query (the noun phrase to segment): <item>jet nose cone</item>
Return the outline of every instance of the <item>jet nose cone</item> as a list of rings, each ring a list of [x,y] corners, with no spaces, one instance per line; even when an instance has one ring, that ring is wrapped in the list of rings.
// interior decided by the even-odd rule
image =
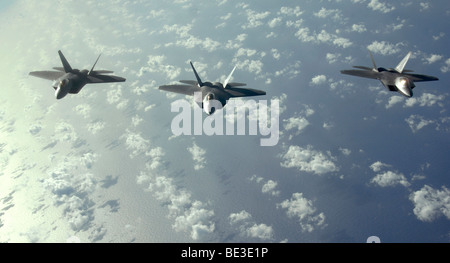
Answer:
[[[58,88],[55,92],[55,96],[57,100],[58,98],[58,100],[64,98],[67,93],[64,92],[60,89],[62,88]]]

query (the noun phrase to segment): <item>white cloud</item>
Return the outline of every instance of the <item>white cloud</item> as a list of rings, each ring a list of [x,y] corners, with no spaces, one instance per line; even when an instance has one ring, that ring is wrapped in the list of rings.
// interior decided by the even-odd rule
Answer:
[[[172,80],[176,79],[179,75],[181,72],[181,68],[166,64],[165,61],[166,57],[163,55],[155,55],[157,56],[149,55],[148,58],[147,65],[140,68],[137,74],[137,77],[141,77],[145,75],[143,74],[150,73],[158,73],[165,74],[167,78],[167,79]]]
[[[341,54],[337,53],[327,53],[326,55],[326,59],[330,65],[331,64],[332,64],[338,61],[338,60],[341,56]]]
[[[206,161],[205,157],[206,151],[198,146],[195,142],[193,142],[193,146],[188,148],[188,150],[191,154],[194,162],[194,169],[197,170],[204,168]]]
[[[298,17],[302,15],[303,13],[303,12],[299,6],[296,6],[295,8],[287,7],[283,7],[285,6],[281,7],[279,12],[278,13],[278,14],[282,14],[288,16],[294,16]]]
[[[450,58],[445,61],[445,65],[441,67],[441,72],[445,73],[450,72]]]
[[[260,26],[264,23],[261,20],[265,19],[271,13],[267,11],[259,13],[255,11],[248,9],[247,8],[246,12],[248,23],[242,26],[243,29],[255,28]]]
[[[340,147],[339,149],[342,153],[343,154],[346,156],[349,156],[351,154],[351,150],[349,149]]]
[[[281,191],[276,191],[275,189],[278,183],[277,182],[272,180],[268,180],[262,187],[262,193],[268,193],[274,196],[278,196],[280,192]]]
[[[294,129],[296,130],[296,135],[300,134],[302,130],[306,128],[310,123],[309,122],[306,118],[302,117],[291,117],[288,119],[282,121],[285,123],[284,128],[288,131]]]
[[[385,109],[388,109],[394,106],[394,105],[404,101],[404,97],[400,96],[391,96],[389,99],[388,103],[385,107],[387,108]]]
[[[214,216],[214,211],[205,209],[203,204],[199,201],[194,201],[189,209],[186,209],[183,214],[176,217],[173,227],[176,231],[190,231],[191,237],[194,240],[201,240],[210,234],[214,232],[215,226],[216,225],[209,220]]]
[[[352,30],[353,32],[362,33],[367,31],[367,29],[364,24],[353,24],[352,26]]]
[[[125,141],[127,149],[131,150],[130,157],[131,158],[133,158],[140,155],[141,154],[145,153],[150,147],[150,141],[143,138],[140,133],[134,132],[131,131],[127,129],[125,134],[120,137],[125,139]]]
[[[415,97],[408,99],[405,103],[405,107],[411,107],[417,105],[421,106],[422,107],[426,107],[424,106],[430,107],[436,104],[438,104],[442,105],[442,103],[445,99],[446,95],[436,95],[429,93],[424,92],[420,97]]]
[[[326,155],[320,152],[314,150],[310,144],[305,148],[300,147],[291,145],[286,153],[281,156],[283,160],[281,164],[282,167],[291,168],[296,168],[300,171],[311,172],[319,175],[327,173],[332,172],[338,171],[339,169],[333,161],[334,157]]]
[[[413,203],[415,207],[413,211],[419,220],[423,221],[430,222],[434,220],[443,215],[450,220],[450,190],[443,186],[442,185],[442,190],[436,189],[426,185],[417,191],[412,193],[409,198]]]
[[[273,28],[281,24],[282,19],[281,17],[277,17],[268,22],[269,27],[272,28]]]
[[[272,226],[269,226],[263,223],[259,224],[255,223],[252,219],[251,214],[244,210],[240,211],[242,212],[237,213],[233,213],[229,215],[230,224],[237,226],[241,236],[245,236],[251,238],[255,238],[263,240],[272,240],[274,236],[274,231]]]
[[[340,37],[335,34],[331,34],[326,31],[327,30],[322,29],[320,33],[315,33],[315,32],[311,34],[310,29],[306,27],[299,27],[298,31],[294,34],[300,41],[304,42],[323,43],[332,44],[339,47],[343,48],[347,48],[353,45],[353,43],[348,39]]]
[[[205,204],[197,200],[191,200],[191,194],[187,191],[183,189],[179,189],[174,183],[172,178],[160,174],[160,172],[155,173],[150,170],[146,172],[141,172],[139,176],[137,176],[137,183],[140,184],[148,183],[148,190],[152,192],[156,199],[165,204],[169,210],[169,218],[173,218],[174,222],[172,226],[175,231],[179,232],[181,231],[190,233],[190,237],[194,240],[203,240],[215,232],[215,224],[213,220],[214,215],[214,211],[207,208]],[[149,168],[153,167],[152,163],[145,165]]]
[[[254,224],[245,230],[246,231],[246,235],[253,238],[257,238],[263,240],[269,240],[273,239],[274,233],[274,231],[272,227],[262,223],[263,224]]]
[[[310,85],[319,85],[323,84],[327,82],[327,77],[324,75],[317,75],[311,79]]]
[[[428,125],[435,123],[435,121],[431,120],[425,120],[423,116],[412,114],[414,115],[410,115],[407,119],[404,120],[407,122],[411,129],[413,133],[414,133]]]
[[[383,3],[385,2],[381,2],[378,0],[371,0],[367,6],[375,11],[379,11],[383,13],[388,13],[393,11],[394,9],[395,11],[395,7],[389,4]]]
[[[43,185],[53,194],[52,197],[57,206],[62,206],[64,215],[72,230],[76,231],[87,230],[89,227],[89,223],[94,219],[93,212],[93,207],[95,204],[91,195],[96,190],[96,179],[92,174],[80,172],[84,168],[79,164],[83,164],[84,160],[77,161],[73,159],[69,160],[66,159],[49,172],[49,177],[43,181]],[[78,169],[78,173],[74,173],[72,173]]]
[[[325,226],[325,215],[322,213],[317,214],[316,211],[317,209],[313,206],[313,202],[307,198],[303,197],[303,193],[294,193],[290,200],[285,200],[276,206],[287,210],[286,213],[289,217],[296,217],[298,220],[302,231],[311,232],[316,228]]]
[[[401,45],[403,45],[402,43],[392,44],[385,41],[378,42],[380,41],[373,41],[368,47],[368,49],[374,53],[378,53],[384,55],[390,55],[395,54],[401,51]]]
[[[441,55],[433,54],[431,55],[430,56],[430,57],[425,58],[425,60],[427,64],[431,64],[436,62],[442,59],[444,57]]]
[[[251,219],[251,214],[244,210],[240,211],[242,212],[237,213],[233,213],[229,215],[229,219],[231,224],[236,224],[236,223],[250,219]]]
[[[393,186],[400,184],[406,187],[410,186],[410,184],[407,180],[403,174],[390,171],[386,171],[386,172],[378,174],[373,178],[372,177],[371,183],[373,183],[377,184],[382,187]]]
[[[376,162],[374,162],[371,166],[370,164],[370,168],[375,172],[377,172],[381,171],[382,168],[387,167],[391,167],[390,165],[383,163],[379,161]]]

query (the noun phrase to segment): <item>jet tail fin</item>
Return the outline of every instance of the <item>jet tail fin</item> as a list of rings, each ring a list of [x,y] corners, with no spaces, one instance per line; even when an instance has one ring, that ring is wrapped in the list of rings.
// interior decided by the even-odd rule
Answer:
[[[395,70],[400,73],[402,73],[404,70],[404,68],[410,57],[412,53],[413,52],[409,52],[403,59],[396,67]]]
[[[58,53],[59,55],[64,68],[64,71],[67,73],[72,71],[72,69],[70,65],[66,59],[61,51],[59,49]]]
[[[192,62],[190,62],[190,64],[193,70],[197,80],[199,86],[203,86],[203,83],[200,78],[196,70],[195,71],[195,67],[194,67]]]
[[[226,88],[232,76],[232,75],[234,72],[236,68],[236,66],[235,66],[229,75],[226,79],[223,84],[223,88]]]
[[[95,62],[93,66],[89,72],[88,75],[89,75],[93,74],[91,73],[94,72],[94,68],[96,65],[101,55],[102,54],[100,54]]]
[[[370,50],[369,51],[369,52],[373,66],[373,70],[377,72],[378,72],[378,68],[376,64],[372,54]]]

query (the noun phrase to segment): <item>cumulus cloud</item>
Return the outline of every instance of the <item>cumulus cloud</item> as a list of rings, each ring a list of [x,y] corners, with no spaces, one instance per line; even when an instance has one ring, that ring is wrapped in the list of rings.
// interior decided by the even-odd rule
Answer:
[[[394,106],[394,105],[404,101],[404,97],[398,96],[393,96],[389,98],[388,104],[385,105],[386,109],[388,109]]]
[[[402,173],[395,171],[387,170],[387,168],[391,168],[391,165],[383,163],[379,161],[373,163],[370,167],[374,172],[378,173],[373,179],[372,177],[371,183],[376,184],[379,186],[384,187],[391,186],[395,186],[399,184],[405,187],[409,187],[410,185],[406,178]],[[382,170],[386,170],[382,172],[381,173]]]
[[[427,64],[431,64],[441,60],[444,57],[441,55],[434,54],[430,55],[431,56],[425,58],[424,60],[425,60]]]
[[[427,120],[422,116],[413,114],[406,118],[405,120],[411,129],[413,133],[415,133],[426,126],[432,124],[436,122],[433,120]]]
[[[263,223],[259,224],[255,223],[252,218],[251,214],[244,210],[240,211],[242,212],[236,213],[231,213],[229,216],[230,224],[236,226],[237,226],[241,236],[245,236],[251,238],[255,238],[263,240],[272,240],[274,237],[274,231],[272,226],[269,226]]]
[[[202,202],[198,201],[194,201],[189,208],[185,210],[183,214],[180,215],[175,218],[175,222],[172,227],[177,231],[190,231],[191,238],[194,240],[199,240],[203,239],[211,233],[214,232],[215,224],[210,221],[210,218],[214,216],[214,211],[205,208]]]
[[[445,65],[441,67],[441,72],[445,73],[450,72],[450,58],[445,61]]]
[[[416,105],[418,105],[422,107],[426,107],[425,106],[429,107],[433,106],[437,104],[442,106],[442,103],[445,99],[446,95],[440,94],[442,95],[436,95],[429,93],[424,92],[426,93],[422,93],[420,97],[415,97],[408,99],[405,103],[405,107],[412,107]]]
[[[308,145],[305,149],[299,146],[290,145],[286,153],[281,156],[283,160],[281,164],[282,167],[291,168],[296,168],[300,171],[311,172],[320,175],[327,173],[338,171],[339,169],[333,161],[335,158],[329,155],[328,156],[318,151],[314,150],[312,146]]]
[[[141,173],[137,176],[137,184],[148,184],[148,189],[155,197],[158,200],[167,206],[169,210],[169,218],[175,219],[172,228],[178,232],[188,232],[193,240],[205,240],[215,231],[215,224],[213,220],[214,215],[214,211],[210,209],[209,210],[207,205],[200,201],[191,199],[191,193],[184,189],[179,189],[170,177],[151,171],[152,163],[146,165],[149,170]]]
[[[327,9],[323,7],[319,10],[319,11],[314,13],[314,16],[321,18],[325,18],[330,17],[335,21],[340,21],[343,19],[342,12],[338,9]]]
[[[398,184],[402,185],[406,187],[410,186],[410,184],[402,173],[396,173],[392,171],[386,171],[386,172],[378,174],[371,180],[371,183],[373,183],[377,184],[382,187],[390,186],[394,186]]]
[[[392,55],[397,53],[401,51],[401,46],[404,44],[400,43],[394,44],[384,41],[375,41],[371,43],[367,48],[374,53],[376,53],[384,55]]]
[[[317,75],[311,79],[310,85],[321,85],[327,82],[327,77],[324,75]]]
[[[310,124],[306,117],[308,117],[314,114],[314,110],[308,106],[306,104],[305,106],[305,110],[302,111],[298,114],[294,114],[297,116],[293,116],[287,119],[283,119],[284,125],[284,127],[286,131],[294,130],[295,131],[295,135],[299,135],[302,131],[304,129]],[[290,135],[289,139],[292,139],[292,135]]]
[[[325,227],[325,216],[323,212],[317,214],[316,209],[313,205],[313,201],[303,197],[303,193],[294,193],[290,199],[285,200],[276,206],[287,210],[286,213],[289,217],[294,217],[298,219],[300,226],[302,231],[307,232],[312,232],[316,227]]]
[[[371,166],[370,164],[370,168],[375,172],[378,172],[382,170],[380,169],[387,167],[391,167],[390,165],[383,163],[379,161],[376,162],[374,162]]]
[[[120,137],[124,139],[125,139],[125,143],[127,147],[127,149],[131,150],[130,157],[131,158],[133,158],[142,154],[146,153],[146,152],[150,147],[150,141],[143,138],[140,133],[131,131],[127,129],[125,134]]]
[[[140,68],[137,74],[138,77],[142,77],[144,74],[149,73],[160,73],[166,75],[166,79],[173,80],[177,78],[181,72],[181,68],[166,64],[165,61],[166,57],[163,55],[149,55],[148,58],[147,65]]]
[[[250,181],[256,181],[257,183],[261,183],[263,184],[262,189],[262,193],[267,194],[269,194],[273,196],[277,196],[281,193],[280,192],[279,190],[275,190],[278,184],[276,181],[270,180],[270,179],[266,181],[263,177],[258,177],[260,176],[253,175],[250,179]]]
[[[378,0],[370,0],[368,7],[375,11],[378,11],[384,13],[388,13],[393,11],[394,9],[395,11],[395,7],[389,4],[382,2],[381,2]]]
[[[264,24],[263,23],[261,20],[265,19],[266,17],[270,15],[270,11],[269,13],[268,11],[259,13],[255,11],[248,9],[246,9],[246,13],[248,22],[244,25],[241,27],[244,29],[255,28],[260,26]]]
[[[315,32],[311,33],[309,28],[305,27],[302,27],[294,25],[295,27],[299,27],[298,31],[294,34],[300,41],[304,42],[321,43],[325,43],[334,45],[343,48],[347,48],[353,45],[353,44],[349,39],[341,37],[335,34],[329,33],[325,30],[323,29],[318,33]]]
[[[205,157],[206,151],[198,146],[194,141],[192,147],[189,147],[188,150],[191,153],[193,161],[194,161],[194,169],[197,170],[204,168],[206,161]]]
[[[49,172],[49,177],[43,181],[44,186],[52,193],[52,196],[56,205],[63,208],[64,217],[69,224],[72,230],[77,231],[89,229],[89,224],[94,219],[93,208],[95,204],[91,195],[94,191],[96,189],[97,181],[91,173],[72,173],[78,169],[83,169],[79,166],[80,162],[65,160]]]
[[[353,32],[362,33],[367,31],[367,29],[364,24],[353,24],[352,27],[352,29],[351,29]]]
[[[412,193],[409,198],[413,203],[415,207],[413,211],[417,218],[422,221],[429,222],[433,221],[443,215],[450,220],[450,190],[443,186],[442,185],[442,190],[436,189],[426,185],[419,190]]]

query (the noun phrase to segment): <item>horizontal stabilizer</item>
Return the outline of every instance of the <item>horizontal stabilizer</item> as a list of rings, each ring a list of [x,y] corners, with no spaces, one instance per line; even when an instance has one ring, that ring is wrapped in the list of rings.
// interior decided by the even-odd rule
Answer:
[[[96,71],[92,71],[91,74],[91,75],[106,74],[114,73],[114,71],[106,70],[94,70]]]
[[[227,86],[232,87],[244,86],[248,85],[244,83],[231,82],[227,84],[229,85]]]
[[[104,83],[119,82],[123,82],[127,79],[121,77],[110,75],[97,75],[91,76],[93,75],[88,75],[87,77],[88,83]]]
[[[33,71],[35,72],[30,72],[29,75],[45,79],[50,80],[56,80],[61,77],[65,74],[64,72],[56,71]]]
[[[353,68],[361,69],[366,70],[370,70],[370,71],[374,69],[368,67],[362,66],[353,66]]]
[[[232,97],[244,97],[255,96],[266,95],[266,92],[261,90],[252,89],[246,88],[238,88],[230,87],[224,90]]]
[[[162,90],[176,93],[193,96],[195,92],[201,92],[201,88],[197,86],[189,85],[162,85],[164,86],[160,86],[159,89]]]
[[[198,82],[193,80],[180,80],[178,81],[185,84],[197,86],[198,84]]]
[[[60,71],[65,72],[64,68],[62,67],[53,67],[53,69]]]

